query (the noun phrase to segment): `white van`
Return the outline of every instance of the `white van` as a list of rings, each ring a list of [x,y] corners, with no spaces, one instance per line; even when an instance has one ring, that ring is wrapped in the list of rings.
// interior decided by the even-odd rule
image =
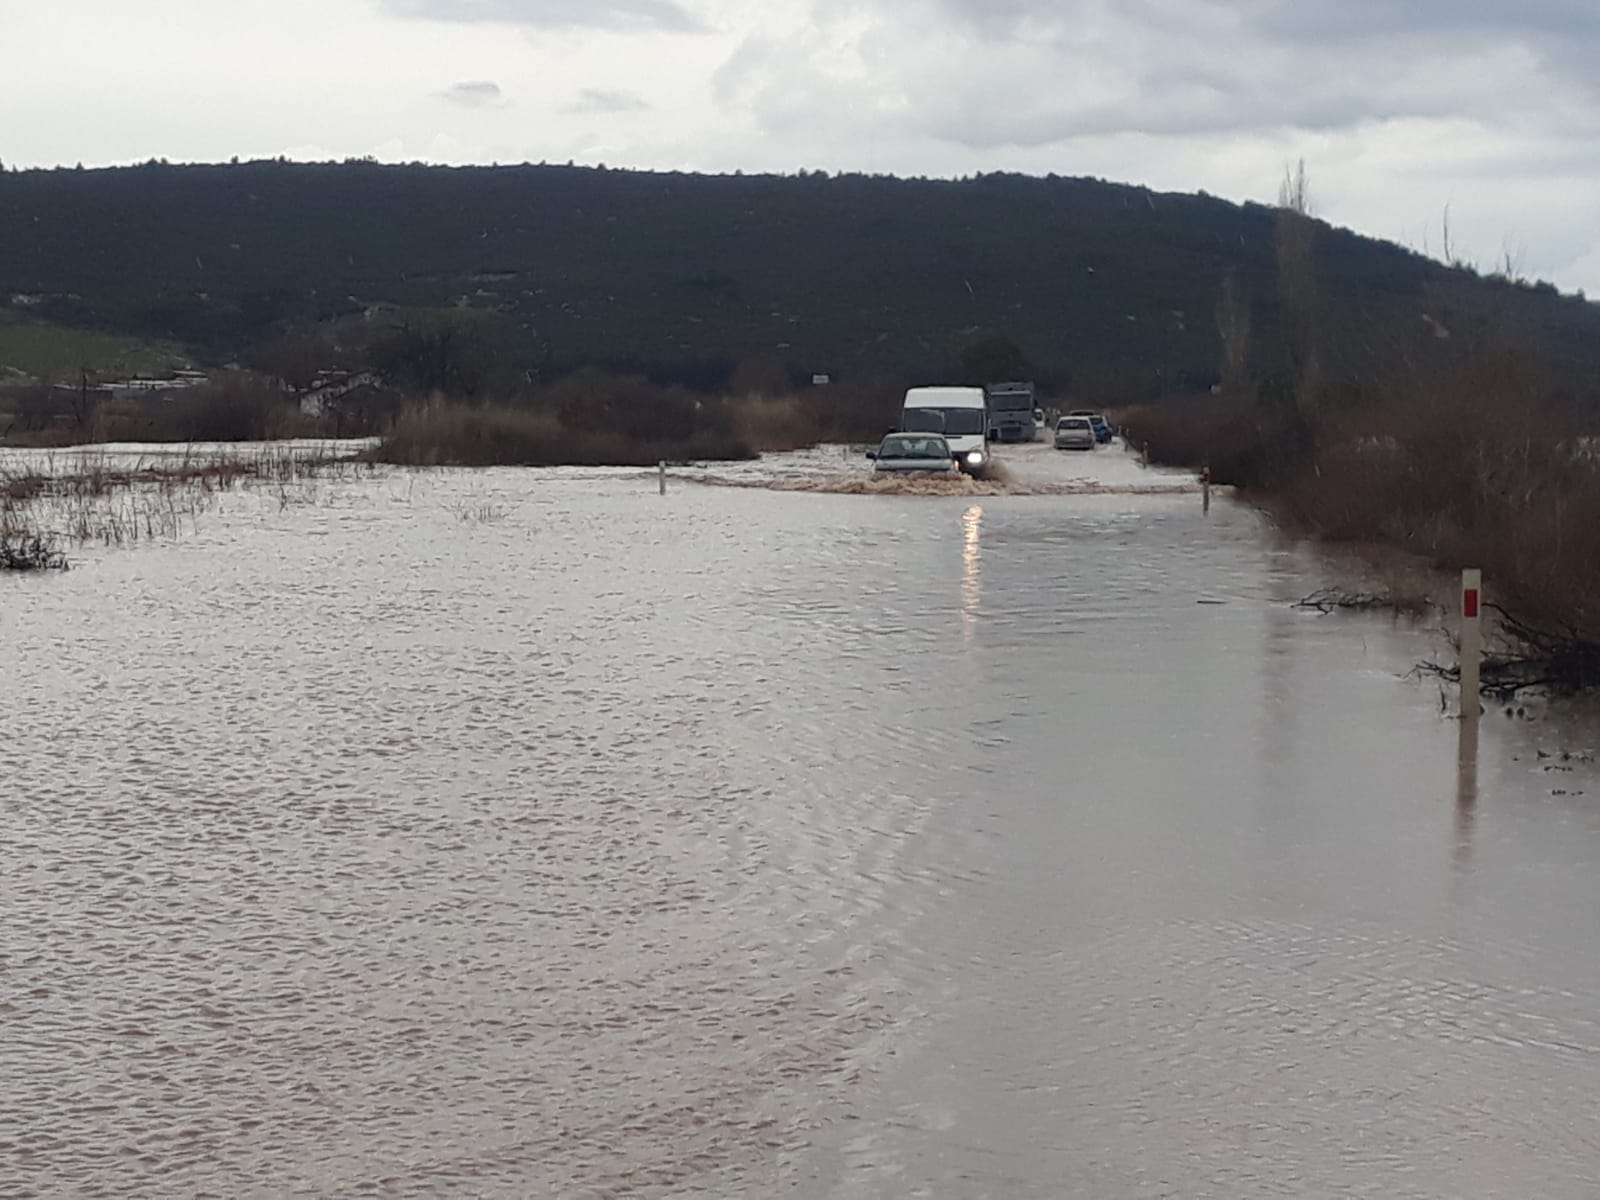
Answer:
[[[904,399],[900,428],[904,432],[941,433],[948,442],[960,471],[980,478],[988,471],[990,454],[986,436],[988,417],[985,390],[979,387],[920,387],[909,389]]]

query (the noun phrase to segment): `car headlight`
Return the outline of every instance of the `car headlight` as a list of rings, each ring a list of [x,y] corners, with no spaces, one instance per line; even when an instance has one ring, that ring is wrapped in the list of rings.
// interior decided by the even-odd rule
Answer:
[[[968,453],[966,457],[966,462],[971,466],[981,465],[984,461],[984,455],[982,451],[975,450]]]

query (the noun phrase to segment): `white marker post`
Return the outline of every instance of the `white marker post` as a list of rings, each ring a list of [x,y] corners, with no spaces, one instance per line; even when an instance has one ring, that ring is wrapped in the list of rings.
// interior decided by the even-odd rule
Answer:
[[[1203,500],[1203,513],[1208,515],[1211,507],[1211,473],[1208,466],[1201,471],[1201,477]]]
[[[1481,613],[1482,599],[1482,571],[1477,569],[1465,569],[1462,573],[1462,592],[1460,650],[1460,715],[1465,719],[1476,721],[1480,714],[1480,696],[1482,641]]]
[[[659,484],[659,490],[661,497],[666,495],[666,464],[665,460],[658,460]]]

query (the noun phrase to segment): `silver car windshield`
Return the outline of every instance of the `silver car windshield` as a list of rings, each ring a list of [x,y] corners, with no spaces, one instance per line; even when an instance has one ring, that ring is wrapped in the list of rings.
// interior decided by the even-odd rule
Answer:
[[[951,455],[948,445],[942,438],[932,437],[897,437],[887,439],[883,442],[879,452],[879,458],[936,458],[949,459]]]

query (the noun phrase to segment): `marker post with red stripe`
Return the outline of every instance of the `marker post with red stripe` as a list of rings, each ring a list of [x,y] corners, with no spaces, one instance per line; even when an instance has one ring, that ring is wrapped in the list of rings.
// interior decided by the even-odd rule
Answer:
[[[1482,605],[1482,571],[1477,569],[1467,569],[1462,571],[1462,589],[1460,655],[1460,713],[1463,718],[1476,720],[1480,713],[1480,692],[1482,645],[1481,609]]]

